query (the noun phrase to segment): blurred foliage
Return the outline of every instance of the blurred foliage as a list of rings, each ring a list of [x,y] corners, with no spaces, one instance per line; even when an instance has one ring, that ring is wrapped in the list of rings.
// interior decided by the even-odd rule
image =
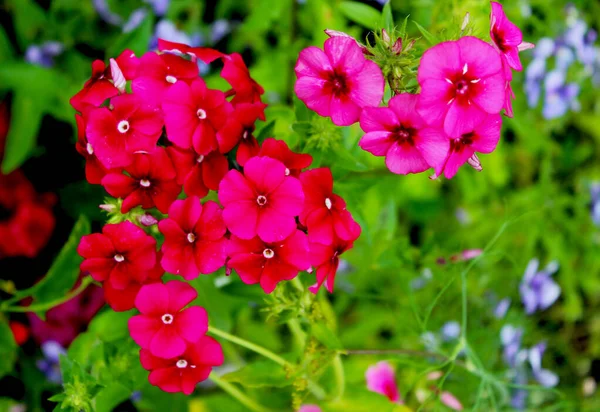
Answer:
[[[301,366],[292,373],[222,340],[227,364],[222,370],[236,370],[221,379],[241,386],[251,398],[270,408],[286,408],[286,401],[293,393],[299,402],[319,403],[324,411],[398,411],[385,397],[366,391],[364,373],[369,365],[386,358],[396,366],[400,392],[411,406],[416,404],[417,390],[426,387],[425,373],[438,369],[447,374],[443,388],[452,391],[471,410],[499,410],[512,391],[506,376],[499,331],[505,323],[525,328],[524,347],[544,340],[549,344],[543,366],[558,373],[561,380],[557,392],[529,385],[530,405],[535,410],[600,410],[600,395],[582,397],[582,382],[587,376],[600,380],[600,230],[590,218],[589,182],[600,180],[600,91],[589,83],[582,85],[581,111],[548,122],[537,109],[528,109],[520,74],[514,80],[515,118],[504,120],[503,138],[494,154],[481,156],[484,169],[480,174],[466,167],[452,181],[430,181],[426,175],[396,176],[386,170],[382,159],[361,151],[356,143],[362,134],[358,125],[341,130],[318,118],[293,96],[294,66],[299,51],[309,45],[322,46],[325,28],[345,31],[366,44],[367,31],[390,25],[377,1],[361,3],[335,0],[172,0],[165,18],[188,35],[201,34],[205,44],[228,52],[239,51],[248,61],[252,75],[265,88],[269,105],[263,127],[298,150],[309,151],[315,159],[313,166],[331,166],[338,191],[364,230],[336,280],[336,294],[308,298],[304,312],[285,305],[289,295],[298,293],[291,284],[266,298],[256,286],[244,286],[237,277],[202,276],[191,283],[201,292],[196,302],[207,309],[212,325],[285,356]],[[74,127],[71,135],[53,135],[51,140],[75,142],[74,113],[68,102],[90,75],[91,60],[107,60],[127,47],[139,54],[148,49],[155,25],[161,18],[152,15],[150,5],[139,0],[106,2],[124,20],[139,7],[148,11],[139,27],[125,34],[121,27],[105,23],[88,0],[5,0],[1,6],[3,26],[0,28],[0,98],[11,101],[11,122],[2,169],[6,174],[48,150],[36,140],[43,117],[49,116]],[[186,410],[190,411],[246,410],[230,396],[206,383],[191,398],[163,393],[147,383],[146,373],[137,362],[137,349],[127,335],[126,314],[103,311],[62,357],[65,394],[52,398],[63,406],[107,411],[127,400],[141,387],[141,397],[131,399],[140,410]],[[485,38],[489,29],[489,3],[482,0],[391,0],[391,10],[396,24],[410,14],[406,31],[421,51],[430,46],[424,37],[451,38],[469,11],[473,33]],[[423,333],[438,332],[444,323],[458,319],[463,329],[462,340],[444,344],[435,351],[439,358],[411,354],[343,355],[344,396],[317,401],[305,390],[306,376],[313,376],[328,394],[337,390],[334,363],[338,349],[424,350]],[[548,310],[526,317],[519,299],[519,283],[530,258],[538,257],[542,263],[557,259],[561,269],[555,277],[563,291],[560,300]],[[563,31],[565,0],[518,0],[505,3],[506,14],[523,29],[525,40],[535,42]],[[75,281],[79,262],[73,250],[80,235],[89,231],[89,223],[85,216],[77,224],[46,280],[22,295],[37,297],[36,305],[63,296]],[[102,203],[103,191],[79,182],[61,189],[61,207],[74,218],[83,214],[96,223],[103,219],[96,206]],[[0,322],[0,375],[17,373],[12,366],[18,356],[19,370],[35,369],[15,344],[5,321]],[[65,50],[55,57],[53,67],[43,67],[23,61],[27,48],[47,41],[59,41]],[[583,18],[597,30],[600,2],[573,1]],[[466,249],[484,249],[483,255],[471,262],[438,263]],[[494,306],[501,298],[510,297],[513,304],[504,320],[493,318]],[[226,20],[232,31],[214,44],[211,40],[215,21]],[[427,267],[433,278],[418,291],[411,286]],[[22,373],[27,389],[40,385],[40,373]],[[444,408],[433,396],[423,405],[424,411]],[[41,390],[36,399],[27,398],[32,410],[41,410]],[[210,84],[219,85],[218,71],[211,71],[205,76]],[[301,284],[310,285],[315,277],[303,273]],[[523,52],[524,67],[531,56]]]

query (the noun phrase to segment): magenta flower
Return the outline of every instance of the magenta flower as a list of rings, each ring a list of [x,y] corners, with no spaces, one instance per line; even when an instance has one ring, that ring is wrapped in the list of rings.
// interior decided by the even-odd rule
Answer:
[[[433,127],[442,127],[447,135],[454,138],[470,132],[485,118],[486,114],[497,114],[504,108],[506,92],[506,80],[499,53],[490,45],[477,38],[468,36],[456,41],[449,41],[438,44],[425,52],[421,60],[418,72],[418,81],[421,86],[421,94],[417,107],[419,114]]]
[[[331,117],[334,124],[341,126],[349,125],[358,121],[362,108],[372,106],[378,106],[383,96],[384,90],[384,77],[377,64],[365,58],[362,51],[354,39],[343,37],[334,37],[325,41],[324,51],[314,46],[309,47],[301,51],[295,69],[298,78],[295,85],[295,91],[299,98],[312,110],[324,117]]]
[[[182,355],[186,351],[187,343],[197,343],[208,330],[208,320],[205,308],[194,306],[183,309],[198,296],[195,289],[187,283],[179,281],[170,281],[165,284],[157,283],[142,286],[135,300],[135,307],[142,313],[129,319],[128,325],[131,337],[141,348],[149,350],[152,355],[167,359]]]
[[[286,176],[286,166],[279,161],[266,157],[253,157],[245,165],[243,174],[236,170],[230,170],[224,177],[219,186],[219,200],[224,207],[223,218],[228,228],[232,234],[242,239],[248,240],[253,238],[257,235],[265,242],[279,242],[291,235],[297,228],[295,217],[302,212],[304,201],[304,195],[300,181],[292,176]]]
[[[445,160],[449,149],[449,140],[440,132],[428,130],[424,121],[415,109],[420,96],[406,93],[393,97],[389,102],[389,107],[368,107],[363,110],[360,119],[360,126],[366,133],[359,142],[360,147],[376,156],[386,156],[386,165],[390,171],[397,174],[420,173]]]
[[[391,402],[402,403],[399,393],[397,385],[395,381],[395,372],[391,365],[388,362],[382,361],[374,365],[370,366],[367,370],[365,375],[368,389],[373,392],[379,393],[387,397]]]

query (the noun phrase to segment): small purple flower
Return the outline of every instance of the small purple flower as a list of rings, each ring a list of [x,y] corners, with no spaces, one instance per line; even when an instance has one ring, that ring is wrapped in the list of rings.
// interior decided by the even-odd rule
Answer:
[[[554,387],[558,384],[559,380],[558,376],[553,372],[547,369],[543,369],[541,365],[544,352],[546,348],[546,342],[541,342],[530,349],[528,353],[528,359],[532,369],[533,375],[536,381],[541,385],[549,388]]]
[[[553,261],[546,266],[543,270],[538,272],[539,262],[535,257],[529,263],[527,267],[522,281],[519,288],[523,305],[524,305],[526,314],[530,315],[539,310],[544,310],[550,307],[559,298],[561,291],[560,286],[553,280],[551,276],[558,271],[559,266],[557,261]]]
[[[514,409],[519,410],[525,409],[528,396],[527,390],[521,388],[513,390],[511,398],[511,405]],[[524,369],[520,369],[515,376],[514,383],[520,385],[527,385],[527,375]]]
[[[102,20],[114,26],[120,26],[123,24],[123,20],[121,16],[112,12],[108,4],[107,0],[92,0],[92,4],[94,8]]]
[[[44,358],[40,359],[36,362],[37,367],[43,372],[49,382],[56,384],[62,384],[62,378],[59,363],[60,354],[66,355],[66,350],[58,343],[54,341],[46,341],[41,346],[42,351]]]
[[[52,67],[54,64],[54,58],[59,55],[64,51],[64,46],[62,43],[55,41],[49,41],[38,45],[32,45],[28,47],[25,53],[25,61],[34,64],[45,67]]]
[[[231,25],[228,20],[222,19],[218,19],[212,24],[210,32],[210,39],[212,44],[216,44],[231,32]]]
[[[542,81],[544,78],[546,67],[546,60],[543,58],[535,58],[529,65],[526,70],[525,77],[526,75],[525,88],[529,106],[534,107],[538,104],[542,91]]]
[[[146,9],[140,8],[133,11],[129,17],[127,21],[122,28],[123,33],[128,33],[133,31],[140,26],[145,19],[148,13]]]
[[[590,184],[591,208],[591,212],[592,220],[596,226],[600,226],[600,182],[594,182]]]
[[[508,323],[501,330],[500,335],[503,348],[503,358],[506,364],[513,368],[523,363],[526,358],[526,351],[521,349],[521,341],[523,333],[523,328],[516,328]]]
[[[442,339],[446,342],[452,341],[457,339],[460,335],[461,331],[461,325],[456,321],[452,321],[445,323],[442,327],[441,331]]]
[[[498,319],[503,319],[508,311],[510,307],[511,303],[511,299],[509,298],[503,298],[497,305],[494,311],[494,317]]]
[[[543,37],[537,42],[535,47],[532,52],[534,59],[539,59],[544,60],[548,58],[553,55],[556,47],[556,42],[552,39],[547,37]]]
[[[167,11],[169,6],[170,0],[144,0],[144,2],[150,5],[151,5],[156,16],[160,17],[166,14]]]
[[[154,33],[150,41],[150,49],[155,50],[158,46],[158,38],[173,42],[186,44],[192,46],[198,46],[201,44],[194,44],[191,37],[184,32],[179,30],[174,23],[168,20],[163,19],[156,24]]]

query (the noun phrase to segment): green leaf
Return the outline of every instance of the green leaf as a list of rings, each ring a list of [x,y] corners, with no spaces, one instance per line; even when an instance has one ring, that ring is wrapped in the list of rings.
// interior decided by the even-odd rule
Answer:
[[[128,399],[131,394],[130,390],[120,383],[114,382],[99,391],[94,400],[95,402],[95,412],[111,412],[117,406]]]
[[[4,63],[12,58],[14,51],[11,44],[9,39],[3,27],[0,27],[0,63]]]
[[[409,18],[410,15],[407,15],[404,20],[400,29],[399,34],[400,37],[403,38],[405,37],[406,33],[407,26]]]
[[[433,34],[428,31],[418,23],[415,20],[414,22],[418,29],[426,40],[427,40],[430,45],[435,45],[439,43],[440,41]]]
[[[11,123],[8,134],[6,138],[6,145],[4,158],[2,164],[2,173],[7,174],[21,166],[30,155],[36,144],[36,139],[39,127],[42,117],[42,111],[35,97],[20,91],[16,91],[12,102],[11,113]]]
[[[88,330],[94,334],[104,342],[112,342],[124,339],[129,335],[127,323],[130,317],[134,314],[133,310],[125,312],[117,312],[110,310],[108,310],[95,317],[90,324]]]
[[[264,360],[250,363],[238,370],[222,376],[222,379],[229,382],[235,382],[247,387],[283,387],[291,385],[293,383],[293,379],[288,378],[283,368],[271,361]]]
[[[6,321],[2,320],[0,323],[0,378],[1,378],[12,370],[14,363],[16,359],[16,355],[17,345],[14,339],[11,329]]]
[[[47,24],[46,14],[42,8],[33,0],[9,0],[10,8],[12,12],[17,41],[20,47],[24,49],[37,38],[40,33],[44,30]]]
[[[323,322],[312,324],[311,329],[312,335],[328,349],[339,350],[343,349],[343,346],[338,338],[328,326]]]
[[[368,167],[358,159],[344,147],[341,145],[337,145],[331,152],[331,159],[335,159],[334,165],[347,170],[352,171],[363,171],[368,170]]]
[[[394,28],[394,22],[391,5],[391,1],[387,1],[383,8],[381,18],[381,27],[385,28],[390,34],[393,32]]]
[[[128,49],[132,50],[138,56],[147,51],[153,27],[153,18],[152,14],[148,14],[140,25],[136,29],[129,33],[125,33],[115,40],[115,41],[106,51],[107,56],[118,56],[123,50]]]
[[[264,125],[258,132],[257,138],[258,142],[262,143],[266,138],[275,136],[274,135],[274,133],[276,121],[272,120]]]
[[[373,30],[377,29],[381,20],[381,15],[375,8],[358,2],[350,1],[343,1],[339,6],[339,10],[350,20],[367,28]]]

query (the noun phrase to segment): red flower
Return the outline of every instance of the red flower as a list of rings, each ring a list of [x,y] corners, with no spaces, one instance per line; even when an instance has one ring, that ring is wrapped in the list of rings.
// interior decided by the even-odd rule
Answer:
[[[219,200],[224,207],[223,218],[230,232],[240,238],[249,240],[258,235],[264,242],[279,242],[291,235],[296,229],[295,217],[302,211],[304,196],[300,181],[294,177],[286,176],[284,164],[268,157],[254,157],[246,163],[243,174],[235,170],[230,170],[224,177],[219,186]]]
[[[228,159],[217,151],[213,151],[207,155],[199,155],[192,149],[181,149],[174,146],[166,147],[167,152],[175,167],[177,174],[177,184],[183,184],[185,193],[189,196],[197,196],[201,198],[205,197],[210,190],[217,190],[220,182],[229,169]]]
[[[208,89],[203,79],[197,78],[189,85],[183,82],[176,83],[166,94],[162,106],[165,116],[165,122],[168,139],[176,145],[182,148],[189,148],[193,146],[197,153],[205,155],[218,148],[216,133],[224,125],[231,111],[231,104],[225,100],[225,94],[218,90]]]
[[[78,140],[76,144],[76,151],[86,159],[85,171],[86,179],[90,184],[100,184],[102,179],[107,172],[107,170],[98,159],[96,156],[93,146],[88,142],[85,131],[86,127],[84,117],[76,113],[75,117],[77,126]]]
[[[132,164],[123,169],[130,175],[125,175],[119,172],[110,172],[103,178],[101,183],[110,195],[123,199],[121,210],[125,214],[134,207],[140,205],[145,209],[155,207],[163,213],[167,213],[169,207],[181,192],[181,188],[176,181],[176,172],[171,161],[164,148],[159,147],[151,153],[134,155]]]
[[[27,326],[20,322],[14,321],[10,321],[9,326],[13,335],[15,342],[20,346],[24,344],[28,340],[30,335],[30,331]]]
[[[208,330],[208,320],[205,308],[194,306],[182,309],[197,297],[197,291],[187,283],[179,281],[171,281],[164,284],[157,283],[142,286],[135,300],[135,307],[142,313],[129,319],[128,325],[131,337],[142,349],[149,350],[152,355],[167,359],[182,355],[186,351],[187,343],[197,343]]]
[[[251,77],[248,69],[241,56],[237,52],[229,55],[223,55],[222,59],[224,64],[221,75],[232,87],[235,92],[235,95],[232,101],[233,104],[246,103],[256,103],[261,101],[261,96],[265,90]],[[261,120],[264,120],[264,114],[260,115]]]
[[[184,353],[169,359],[164,359],[154,356],[148,350],[140,349],[140,360],[143,367],[151,372],[149,376],[149,381],[152,385],[157,386],[164,391],[172,393],[179,392],[189,395],[193,392],[197,384],[208,377],[213,367],[220,366],[223,362],[223,355],[221,346],[217,341],[210,337],[206,336],[202,336],[198,342],[193,344],[188,343]]]
[[[216,50],[205,47],[191,47],[182,43],[173,42],[162,39],[158,39],[158,47],[159,51],[186,54],[192,57],[192,61],[196,61],[197,58],[208,64],[219,58],[223,58],[224,54]]]
[[[117,95],[119,92],[110,80],[110,70],[108,70],[104,62],[100,60],[95,60],[92,64],[92,76],[84,85],[83,89],[70,99],[70,103],[78,112],[83,112],[86,106],[89,105],[96,107],[100,106],[105,100]]]
[[[312,162],[312,156],[308,154],[301,154],[291,151],[285,141],[274,139],[276,138],[268,138],[263,141],[260,151],[259,151],[258,156],[267,156],[280,161],[286,166],[286,174],[296,177],[298,177],[303,169],[309,167]]]
[[[333,178],[329,168],[319,168],[303,172],[300,177],[305,195],[304,208],[300,216],[300,223],[307,227],[310,241],[327,245],[333,244],[336,235],[343,240],[353,241],[359,237],[361,229],[346,209],[345,201],[340,196],[333,194]]]
[[[310,242],[309,244],[311,263],[316,269],[316,275],[317,283],[308,288],[311,292],[316,294],[325,281],[327,290],[331,293],[333,293],[335,277],[339,263],[339,256],[346,251],[353,247],[353,243],[336,238],[332,245],[324,245],[317,243]]]
[[[163,255],[162,264],[165,270],[171,273],[180,275],[188,280],[196,278],[199,273],[207,274],[215,271],[225,264],[227,240],[225,238],[226,229],[222,216],[222,211],[216,202],[209,201],[202,205],[199,198],[189,196],[186,200],[176,200],[169,209],[169,218],[159,221],[158,226],[165,239],[162,248]]]
[[[148,52],[140,58],[137,76],[132,82],[132,89],[134,93],[142,98],[147,104],[154,105],[160,105],[164,97],[165,93],[169,90],[171,86],[179,81],[188,81],[190,82],[198,77],[198,66],[193,62],[172,54],[157,54],[153,52]]]
[[[153,151],[162,132],[163,122],[160,110],[156,107],[148,106],[139,97],[130,94],[115,97],[111,99],[112,110],[106,107],[98,108],[91,110],[87,119],[86,134],[95,154],[104,167],[108,168],[123,167],[131,164],[134,152],[139,151],[149,152]]]
[[[236,159],[239,164],[243,166],[248,159],[258,154],[260,148],[256,139],[253,135],[255,128],[255,123],[263,112],[266,105],[259,103],[253,104],[243,103],[236,106],[234,111],[217,135],[219,149],[222,153],[226,153],[230,151],[239,143]]]
[[[146,281],[149,271],[154,268],[156,261],[156,242],[152,236],[148,235],[140,228],[128,221],[117,224],[108,224],[103,227],[102,234],[98,233],[83,236],[77,250],[84,259],[80,267],[83,273],[88,273],[96,280],[102,282],[106,281],[114,288],[121,290],[125,289],[132,282],[142,283]]]
[[[50,208],[40,204],[32,202],[25,202],[19,204],[14,211],[14,213],[8,221],[4,222],[0,222],[0,258],[4,256],[22,256],[34,258],[47,243],[51,236],[55,226],[55,218]]]
[[[137,75],[138,70],[140,65],[140,58],[136,57],[134,52],[129,49],[125,49],[115,60],[119,67],[123,75],[126,80],[133,80]]]
[[[141,283],[133,279],[124,289],[116,289],[108,282],[104,282],[103,286],[105,302],[115,311],[120,312],[129,310],[133,308],[136,296],[143,284],[159,283],[165,272],[160,263],[163,254],[159,251],[156,256],[156,263],[153,269],[149,271],[146,278],[143,283]]]
[[[280,281],[293,279],[298,275],[299,271],[308,270],[310,266],[308,243],[306,236],[302,231],[298,230],[283,241],[276,243],[265,243],[257,237],[247,240],[232,236],[228,248],[229,259],[227,264],[229,268],[234,268],[244,283],[249,284],[259,283],[265,293],[271,293]]]

